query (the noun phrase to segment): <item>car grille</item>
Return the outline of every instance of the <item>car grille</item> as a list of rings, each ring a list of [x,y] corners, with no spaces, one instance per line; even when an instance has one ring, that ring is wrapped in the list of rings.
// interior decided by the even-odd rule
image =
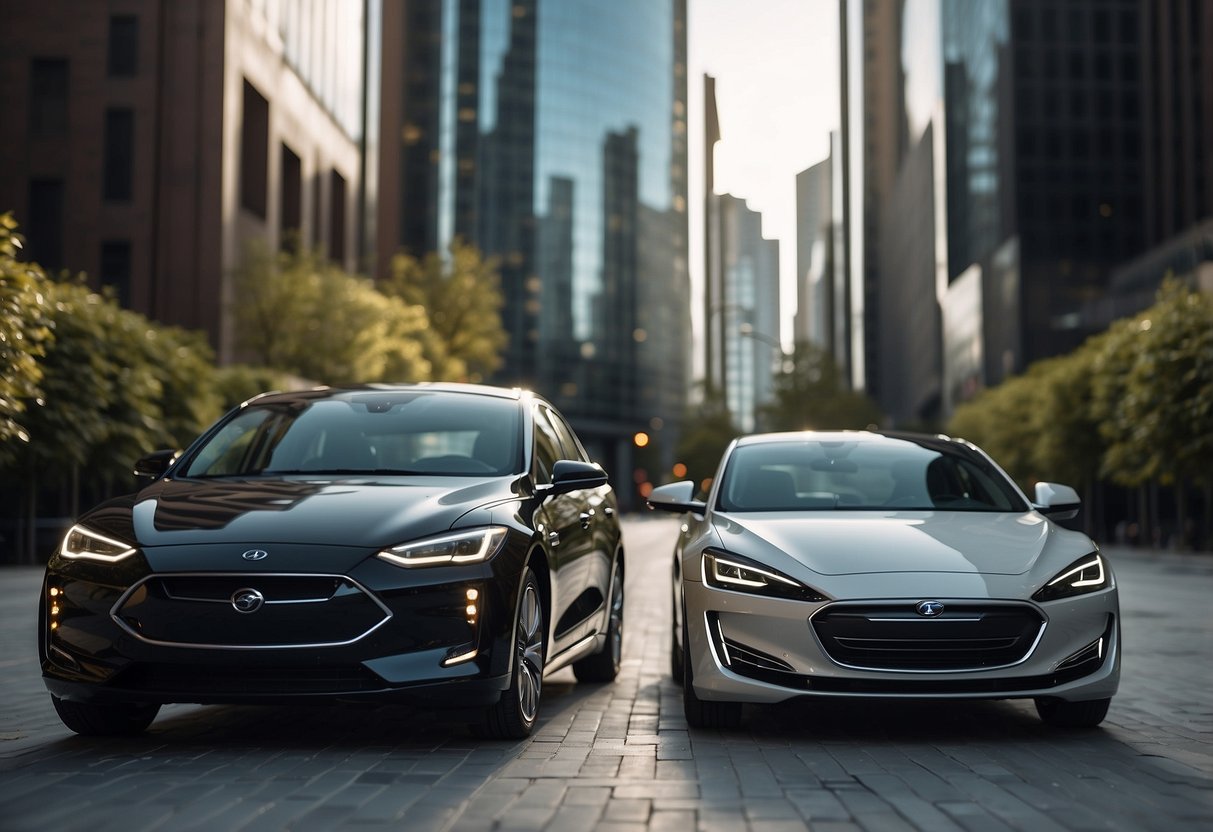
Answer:
[[[187,647],[246,649],[270,649],[336,646],[355,642],[384,624],[392,616],[387,608],[351,578],[335,575],[265,574],[258,573],[208,574],[151,575],[124,593],[112,611],[113,618],[132,635],[148,643]],[[233,598],[250,589],[261,597],[251,611],[239,611]]]
[[[962,671],[1003,667],[1020,663],[1031,652],[1044,626],[1044,619],[1033,606],[1020,603],[945,602],[943,612],[935,617],[924,617],[916,612],[916,602],[888,602],[884,603],[834,604],[822,609],[811,618],[811,624],[826,654],[838,664],[854,668],[891,671]]]

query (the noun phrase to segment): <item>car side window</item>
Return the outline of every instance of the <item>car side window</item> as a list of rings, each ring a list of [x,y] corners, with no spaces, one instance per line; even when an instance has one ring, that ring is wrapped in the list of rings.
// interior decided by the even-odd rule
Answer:
[[[589,458],[567,422],[556,412],[543,408],[547,414],[560,440],[563,453],[561,458],[589,462]]]
[[[546,409],[538,406],[534,410],[534,447],[533,474],[537,484],[549,484],[552,480],[552,472],[556,461],[562,458],[562,451],[559,436],[549,420]]]

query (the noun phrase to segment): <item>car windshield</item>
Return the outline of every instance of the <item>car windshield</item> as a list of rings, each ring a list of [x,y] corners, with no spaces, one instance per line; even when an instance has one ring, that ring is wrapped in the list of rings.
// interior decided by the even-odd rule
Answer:
[[[920,443],[896,438],[879,441],[783,441],[738,446],[730,457],[719,489],[718,508],[736,512],[767,511],[900,510],[1023,512],[1029,508],[1005,477],[983,457],[949,443]]]
[[[233,415],[187,460],[181,475],[188,477],[246,476],[304,474],[324,475],[399,474],[458,476],[496,476],[522,471],[520,409],[516,401],[488,396],[405,392],[345,394],[317,399],[304,396],[282,402],[254,404]]]

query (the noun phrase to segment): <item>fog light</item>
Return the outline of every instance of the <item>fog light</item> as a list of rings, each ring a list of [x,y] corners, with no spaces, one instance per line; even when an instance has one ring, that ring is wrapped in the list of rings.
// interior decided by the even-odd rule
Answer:
[[[479,590],[476,588],[467,588],[465,592],[465,596],[467,604],[465,608],[468,624],[472,626],[476,626],[479,611],[477,601],[479,597]]]

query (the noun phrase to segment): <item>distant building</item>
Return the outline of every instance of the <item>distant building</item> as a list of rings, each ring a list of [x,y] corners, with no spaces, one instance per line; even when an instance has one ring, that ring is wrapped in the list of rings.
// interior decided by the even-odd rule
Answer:
[[[13,210],[28,241],[27,255],[52,270],[86,271],[95,285],[110,286],[124,305],[165,323],[205,330],[223,362],[235,357],[229,310],[234,300],[228,278],[252,238],[276,248],[292,240],[321,247],[337,262],[350,269],[362,265],[370,232],[364,224],[367,170],[374,163],[364,138],[375,131],[377,101],[366,107],[368,83],[377,73],[379,1],[322,4],[298,0],[231,2],[128,0],[120,4],[43,0],[33,3],[4,0],[0,5],[0,96],[6,107],[0,127],[0,210]]]
[[[793,339],[795,343],[809,343],[830,351],[833,345],[832,315],[833,297],[832,289],[833,247],[831,168],[832,160],[828,158],[798,174],[796,178],[797,212],[796,282],[797,309],[793,319]]]
[[[753,431],[759,426],[758,409],[773,400],[774,377],[782,363],[778,241],[762,237],[761,214],[749,209],[744,200],[725,194],[717,197],[719,207],[722,261],[722,303],[718,315],[723,324],[721,330],[725,400],[737,426],[743,431]]]
[[[509,340],[496,382],[529,386],[553,400],[570,419],[591,451],[619,479],[628,483],[632,470],[632,436],[639,430],[653,433],[658,447],[669,456],[676,443],[689,386],[690,325],[687,224],[686,0],[631,0],[606,4],[584,0],[548,4],[530,0],[408,0],[384,5],[384,39],[399,44],[399,53],[384,51],[378,229],[378,274],[386,273],[391,256],[402,250],[417,255],[444,250],[458,237],[499,259],[505,300],[503,319]]]

